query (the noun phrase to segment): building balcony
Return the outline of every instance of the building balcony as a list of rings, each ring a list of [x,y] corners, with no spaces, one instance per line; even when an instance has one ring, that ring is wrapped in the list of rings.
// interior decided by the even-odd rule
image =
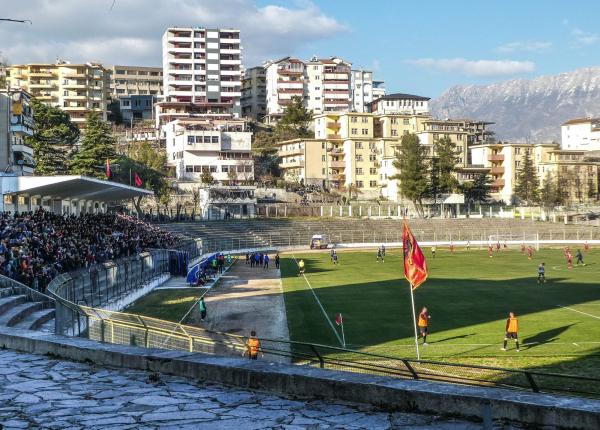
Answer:
[[[345,154],[342,147],[333,147],[328,150],[329,151],[329,155],[333,157],[343,157]]]
[[[225,65],[241,65],[241,60],[239,59],[221,59],[220,62],[220,64]]]
[[[503,154],[492,154],[488,155],[488,161],[493,162],[505,161],[504,160],[505,158]]]
[[[241,81],[237,80],[221,80],[220,83],[221,87],[241,87],[242,84]]]
[[[223,44],[240,44],[240,40],[239,37],[234,38],[224,37],[221,36],[219,42]]]
[[[170,42],[177,43],[189,43],[191,38],[191,34],[187,36],[185,36],[167,35],[167,42],[172,43]]]
[[[304,163],[301,161],[295,160],[297,161],[289,162],[283,162],[286,160],[282,160],[282,162],[282,163],[278,166],[283,169],[294,168],[302,168],[304,167]]]
[[[339,161],[339,160],[337,161],[331,161],[330,163],[330,167],[335,168],[345,168],[345,162],[343,161]]]
[[[326,125],[327,128],[335,130],[339,130],[341,126],[341,124],[337,122],[328,122]]]
[[[66,84],[62,84],[63,88],[81,89],[85,89],[89,87],[85,84],[77,83],[70,84],[72,83],[68,83]]]
[[[241,71],[239,70],[220,70],[220,75],[223,76],[239,76],[241,80]]]
[[[505,180],[503,179],[496,179],[492,182],[491,186],[495,188],[500,188],[505,186]]]
[[[49,94],[33,94],[33,97],[39,100],[44,101],[48,101],[59,98],[57,96],[53,96]]]
[[[68,79],[83,78],[87,78],[89,77],[88,74],[84,73],[76,73],[70,72],[72,73],[66,73],[62,75],[63,78]]]
[[[238,48],[221,48],[219,52],[222,54],[226,54],[239,55],[241,52],[242,51]]]
[[[330,79],[323,79],[322,81],[324,85],[331,84],[341,84],[348,85],[350,84],[350,80]]]
[[[277,154],[281,157],[287,156],[298,155],[304,155],[304,149],[298,149],[300,148],[296,149],[279,150]]]
[[[327,134],[327,139],[338,140],[342,138],[341,135],[337,134]]]
[[[303,93],[303,89],[301,88],[279,88],[278,91],[279,93],[283,94],[302,95]]]
[[[42,89],[49,89],[54,88],[56,87],[56,83],[30,83],[29,87],[32,89],[32,90],[37,88]]]
[[[75,94],[73,95],[67,95],[63,96],[63,99],[68,100],[87,100],[87,96],[85,95],[79,95]]]
[[[55,75],[57,74],[51,71],[33,71],[31,72],[30,73],[30,77],[45,77],[49,78],[57,76]]]
[[[501,166],[492,166],[490,170],[490,173],[493,175],[500,175],[504,174],[505,170],[505,168]]]
[[[347,105],[350,103],[348,99],[341,99],[339,100],[326,100],[322,103],[325,105]]]
[[[63,110],[68,111],[80,112],[90,110],[85,106],[64,106],[60,108]]]
[[[278,74],[282,76],[302,76],[304,72],[302,71],[304,70],[293,70],[285,69],[281,69],[277,71]]]

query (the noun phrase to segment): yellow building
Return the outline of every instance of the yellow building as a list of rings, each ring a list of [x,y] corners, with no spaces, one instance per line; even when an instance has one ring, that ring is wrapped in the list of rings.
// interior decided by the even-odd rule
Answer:
[[[163,71],[161,67],[126,66],[114,65],[109,68],[110,80],[110,91],[113,98],[118,98],[131,95],[148,95],[161,96],[163,93]]]
[[[279,144],[280,168],[287,181],[318,185],[327,188],[341,188],[353,185],[359,190],[360,197],[365,199],[384,197],[394,201],[398,200],[398,182],[393,178],[397,173],[392,161],[396,158],[396,148],[404,134],[413,133],[418,135],[422,144],[430,147],[429,154],[433,156],[433,141],[447,136],[457,144],[459,162],[458,167],[466,167],[468,163],[467,145],[480,139],[476,134],[484,135],[486,123],[463,120],[457,121],[433,121],[429,115],[396,113],[382,114],[350,112],[351,113],[326,113],[314,117],[315,138],[284,141]],[[442,133],[437,130],[444,125],[448,128]]]
[[[14,65],[7,68],[6,75],[9,88],[20,88],[29,92],[32,96],[45,104],[58,107],[69,113],[72,121],[81,127],[84,125],[87,114],[91,112],[98,112],[102,119],[107,120],[107,103],[109,96],[110,76],[109,71],[99,64],[95,63],[78,64],[58,63],[56,64],[36,64]]]
[[[566,204],[585,203],[598,201],[598,187],[600,159],[594,152],[586,151],[561,150],[558,144],[495,143],[472,146],[471,151],[472,161],[474,166],[486,168],[492,180],[492,198],[509,203],[514,203],[514,194],[519,171],[522,167],[525,156],[529,155],[536,169],[540,185],[548,178],[558,182]]]

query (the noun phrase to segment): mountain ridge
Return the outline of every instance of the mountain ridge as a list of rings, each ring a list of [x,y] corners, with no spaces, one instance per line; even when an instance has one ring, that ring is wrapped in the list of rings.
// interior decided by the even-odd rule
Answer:
[[[560,141],[561,124],[576,117],[600,116],[600,66],[579,69],[554,75],[545,75],[530,79],[513,79],[486,85],[457,85],[449,88],[431,102],[431,111],[436,118],[469,118],[494,122],[490,129],[496,132],[497,140],[516,142],[539,142]]]

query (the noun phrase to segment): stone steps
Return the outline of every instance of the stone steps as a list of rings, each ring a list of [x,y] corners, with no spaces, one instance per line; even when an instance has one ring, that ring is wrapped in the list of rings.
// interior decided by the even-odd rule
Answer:
[[[34,312],[29,315],[25,318],[14,325],[15,328],[19,328],[31,330],[38,330],[41,326],[50,321],[54,319],[55,315],[55,309],[51,308],[49,309],[41,309]]]
[[[14,326],[26,318],[33,313],[39,310],[43,309],[43,303],[39,302],[25,302],[14,306],[9,309],[0,315],[0,325],[10,327]]]

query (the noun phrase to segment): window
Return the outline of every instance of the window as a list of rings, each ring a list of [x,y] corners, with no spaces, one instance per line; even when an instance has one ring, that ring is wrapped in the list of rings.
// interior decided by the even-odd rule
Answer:
[[[356,168],[355,171],[356,175],[362,175],[363,173],[363,169],[361,168]]]
[[[216,173],[217,171],[217,166],[211,165],[210,168],[210,172],[212,173]]]
[[[362,143],[363,142],[355,142],[355,149],[361,149],[363,148]]]
[[[325,170],[327,169],[323,168],[322,169],[322,175],[325,175],[326,174]]]
[[[358,118],[355,116],[353,116],[350,118],[351,122],[352,123],[357,123]]]
[[[203,138],[203,142],[206,143],[210,143],[211,141],[211,136],[204,136]]]
[[[362,123],[368,123],[368,117],[362,117]]]
[[[370,154],[369,159],[369,161],[374,162],[376,161],[376,155],[374,154]]]
[[[219,143],[219,137],[217,136],[212,136],[212,143]]]
[[[376,175],[377,173],[377,169],[372,167],[372,168],[369,169],[370,176],[371,175]]]
[[[326,156],[324,155],[322,155],[322,162],[325,162],[326,160]]]
[[[409,119],[405,119],[407,118],[403,119],[403,124],[405,125],[409,125]]]
[[[186,173],[193,173],[193,166],[189,165],[186,165],[185,168]]]
[[[369,145],[369,149],[373,150],[376,149],[376,143],[374,142],[370,142]]]
[[[188,145],[194,144],[195,142],[195,136],[188,136]]]
[[[364,187],[363,182],[364,181],[356,181],[356,187],[358,188],[362,188]]]
[[[363,159],[362,155],[359,154],[355,156],[355,160],[358,162],[362,162],[363,160]]]
[[[369,129],[362,129],[362,135],[368,135],[369,133]]]
[[[356,128],[352,128],[351,130],[351,134],[358,134],[358,129]]]
[[[226,165],[222,165],[221,167],[221,171],[224,173],[228,173],[228,166]]]
[[[397,136],[398,134],[396,129],[392,129],[391,132],[391,136]]]
[[[397,124],[397,118],[391,118],[390,123],[393,124]]]
[[[377,187],[377,181],[370,181],[369,184],[369,186],[373,188],[373,187]]]
[[[326,142],[322,142],[322,149],[326,149]]]

